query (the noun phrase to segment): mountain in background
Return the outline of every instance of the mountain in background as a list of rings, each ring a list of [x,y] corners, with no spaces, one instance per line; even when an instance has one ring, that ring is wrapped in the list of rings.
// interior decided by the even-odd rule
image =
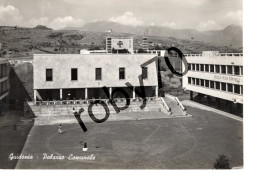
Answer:
[[[113,32],[120,33],[126,33],[138,35],[142,35],[147,34],[148,36],[171,37],[182,39],[193,40],[198,41],[202,41],[218,45],[230,46],[234,46],[243,47],[243,30],[241,26],[233,25],[228,25],[225,29],[221,30],[199,31],[192,29],[173,29],[165,27],[157,26],[137,26],[123,25],[118,23],[106,21],[97,21],[88,23],[82,27],[76,28],[68,27],[63,30],[77,30],[91,32],[104,32],[109,29],[112,29]]]

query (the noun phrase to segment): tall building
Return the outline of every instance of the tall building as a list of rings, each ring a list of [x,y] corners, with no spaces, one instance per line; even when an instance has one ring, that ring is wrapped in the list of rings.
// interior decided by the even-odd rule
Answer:
[[[209,103],[212,101],[216,103],[218,108],[223,109],[227,107],[229,112],[234,112],[240,111],[242,114],[243,104],[243,53],[226,53],[212,52],[208,51],[206,52],[202,52],[202,54],[189,54],[185,56],[188,64],[188,72],[183,77],[183,88],[190,91],[190,96],[191,100],[198,99],[196,100],[200,101],[206,96]]]
[[[5,110],[6,112],[8,101],[9,85],[9,81],[8,77],[9,73],[9,63],[8,59],[0,59],[0,115],[4,114]]]
[[[106,49],[108,53],[134,53],[133,48],[133,37],[107,37],[106,40]]]
[[[148,50],[148,48],[149,50],[148,39],[145,35],[142,39],[142,49],[144,50]]]

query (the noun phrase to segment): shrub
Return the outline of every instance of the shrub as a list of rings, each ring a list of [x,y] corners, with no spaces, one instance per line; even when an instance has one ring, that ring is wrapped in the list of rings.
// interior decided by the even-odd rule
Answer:
[[[217,169],[230,169],[229,160],[226,155],[222,154],[223,155],[219,155],[218,159],[217,157],[215,164],[214,162],[214,168]]]

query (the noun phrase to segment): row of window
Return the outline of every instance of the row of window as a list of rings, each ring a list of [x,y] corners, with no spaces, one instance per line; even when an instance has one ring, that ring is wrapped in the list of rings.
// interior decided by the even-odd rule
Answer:
[[[229,65],[222,65],[206,64],[190,64],[189,62],[188,66],[188,70],[197,71],[207,72],[218,73],[224,74],[239,75],[243,75],[243,66]]]
[[[74,81],[78,80],[78,69],[76,68],[71,68],[71,80]],[[102,80],[102,68],[95,68],[95,80]],[[46,81],[53,81],[53,69],[46,69]],[[125,69],[124,67],[120,67],[119,70],[119,80],[124,80],[125,78]],[[143,79],[147,79],[148,77],[148,68],[146,67],[142,67],[142,77]]]
[[[188,84],[190,84],[205,87],[209,88],[223,91],[228,92],[234,93],[237,94],[243,94],[243,86],[241,85],[234,84],[221,82],[209,80],[188,77]]]

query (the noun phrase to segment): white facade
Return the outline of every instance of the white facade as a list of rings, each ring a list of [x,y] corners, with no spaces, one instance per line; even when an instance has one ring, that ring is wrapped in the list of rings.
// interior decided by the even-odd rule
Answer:
[[[126,49],[127,50],[131,53],[135,53],[133,51],[133,37],[107,37],[106,40],[106,49],[108,53],[112,53],[113,48],[114,49],[118,51]]]
[[[36,90],[41,90],[52,89],[61,91],[61,95],[63,89],[85,89],[86,94],[89,88],[101,88],[105,86],[110,88],[114,88],[118,87],[127,88],[126,82],[135,87],[141,87],[139,77],[142,73],[142,69],[141,65],[154,58],[157,54],[34,54],[33,62],[34,70],[33,74],[34,76],[34,81],[35,99],[37,94]],[[147,78],[143,79],[143,86],[156,88],[156,95],[158,90],[158,77],[156,67],[156,62],[152,62],[147,66]],[[52,75],[51,81],[47,80],[47,70],[51,69]],[[96,75],[97,68],[101,70],[101,78],[97,80]],[[72,69],[76,69],[76,80],[72,80]],[[120,69],[124,71],[124,76],[120,79]]]
[[[243,104],[243,54],[237,54],[227,53],[221,54],[217,52],[205,52],[201,54],[193,54],[185,55],[188,65],[188,70],[187,74],[183,76],[183,88],[195,92],[208,95],[237,103]],[[183,63],[183,68],[185,68],[184,65]]]

